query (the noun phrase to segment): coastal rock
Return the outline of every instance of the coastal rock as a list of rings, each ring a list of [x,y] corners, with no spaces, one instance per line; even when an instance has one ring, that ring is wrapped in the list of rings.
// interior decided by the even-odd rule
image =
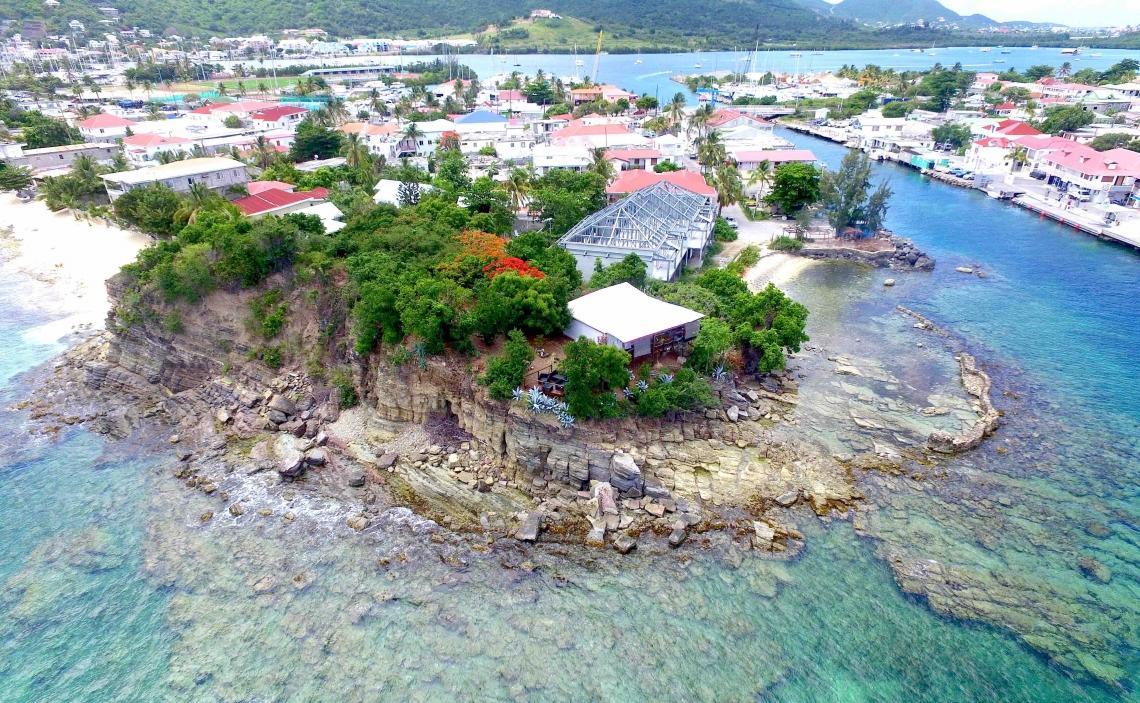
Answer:
[[[320,447],[309,450],[305,455],[305,462],[312,466],[324,466],[327,461],[327,453],[325,449]]]
[[[541,525],[541,512],[533,511],[525,515],[515,535],[517,540],[532,542],[536,541]]]
[[[347,526],[356,531],[361,531],[368,527],[369,523],[368,519],[362,515],[354,515],[347,518],[346,522]]]
[[[739,408],[735,405],[730,405],[726,410],[726,415],[729,421],[735,423],[739,421],[741,412]]]
[[[642,473],[632,456],[623,452],[616,452],[611,459],[611,484],[624,494],[636,493],[638,497],[642,495],[644,484]]]
[[[276,411],[288,416],[296,414],[297,410],[295,403],[288,398],[279,394],[274,394],[267,404],[267,408],[272,411]]]
[[[271,452],[274,459],[276,469],[279,474],[287,478],[294,478],[301,475],[304,471],[305,465],[305,456],[296,446],[294,438],[287,435],[279,435],[271,447]]]
[[[893,278],[888,278],[883,281],[883,286],[888,287],[893,287],[896,283],[895,279]]]
[[[391,452],[387,452],[380,456],[376,463],[377,468],[382,469],[387,469],[395,465],[398,459],[398,454]]]
[[[955,271],[960,273],[967,274],[974,274],[974,269],[970,267],[964,266],[955,267]]]
[[[608,483],[603,482],[595,485],[593,492],[593,498],[597,500],[599,513],[606,515],[617,515],[619,511],[617,506],[616,499],[612,485]]]
[[[770,550],[776,535],[775,531],[771,526],[766,523],[758,521],[752,522],[754,533],[752,539],[752,544],[754,549]]]
[[[672,530],[668,538],[669,547],[675,548],[680,547],[687,539],[688,535],[688,531],[680,526]]]
[[[348,487],[359,488],[364,486],[366,482],[366,475],[362,472],[356,472],[351,475],[348,481]]]
[[[1109,583],[1112,578],[1112,571],[1105,565],[1096,559],[1090,556],[1083,556],[1078,559],[1078,566],[1081,572],[1087,577],[1103,584]]]
[[[775,502],[782,507],[789,507],[795,504],[799,498],[799,491],[790,491],[780,495],[775,498]]]
[[[635,549],[637,545],[636,539],[626,534],[621,534],[613,542],[613,546],[615,550],[622,554],[627,554]]]

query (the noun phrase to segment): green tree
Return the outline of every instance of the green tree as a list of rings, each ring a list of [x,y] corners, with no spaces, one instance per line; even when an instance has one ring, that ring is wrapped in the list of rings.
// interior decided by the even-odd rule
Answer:
[[[951,144],[955,149],[962,148],[970,143],[972,139],[972,133],[970,127],[965,124],[954,122],[948,122],[933,129],[931,135],[933,140],[937,143]]]
[[[525,276],[512,271],[497,275],[477,291],[477,300],[473,312],[474,326],[488,343],[497,335],[513,329],[544,335],[554,335],[562,331],[570,322],[567,300],[549,280]]]
[[[531,363],[534,357],[534,351],[521,331],[512,329],[508,334],[502,352],[489,360],[484,373],[479,382],[488,387],[490,397],[500,400],[510,400],[515,389],[523,385]]]
[[[131,226],[137,227],[141,231],[161,237],[170,237],[179,230],[175,216],[181,205],[181,200],[177,194],[168,187],[161,184],[153,184],[140,188],[131,189],[114,201],[113,208],[116,216]]]
[[[872,232],[882,227],[892,191],[886,183],[882,183],[872,192],[871,187],[872,164],[870,158],[862,151],[851,151],[844,158],[838,171],[825,171],[822,176],[820,190],[823,209],[836,234],[841,234],[847,227],[855,227],[864,232]]]
[[[770,193],[765,197],[765,201],[777,207],[785,214],[794,214],[804,207],[818,201],[820,196],[820,171],[810,164],[801,162],[791,162],[778,165],[776,169]]]
[[[439,278],[423,278],[399,291],[397,302],[403,328],[407,333],[418,337],[427,353],[436,354],[442,352],[447,344],[464,342],[468,335],[462,320],[464,311],[470,301],[470,291],[447,279]]]
[[[622,415],[622,404],[615,395],[616,390],[625,386],[628,381],[630,357],[625,351],[609,345],[600,345],[583,337],[564,345],[565,358],[561,364],[560,369],[567,379],[565,386],[565,398],[570,414],[577,418],[612,418]]]
[[[606,202],[605,188],[605,179],[594,173],[578,173],[567,170],[558,169],[551,171],[536,181],[531,188],[530,206],[532,211],[539,213],[544,220],[549,220],[548,230],[554,235],[563,234],[585,217],[605,206]]]
[[[1058,134],[1062,132],[1078,130],[1094,121],[1094,114],[1077,105],[1059,105],[1047,108],[1044,118],[1038,126],[1041,131],[1050,134]]]
[[[314,159],[325,159],[335,157],[341,153],[343,138],[340,132],[334,131],[320,124],[310,115],[302,120],[297,128],[293,144],[290,150],[291,159],[298,162]]]
[[[728,350],[732,348],[734,341],[732,330],[726,322],[715,317],[708,317],[701,321],[700,330],[692,343],[688,358],[686,362],[688,366],[701,373],[710,374],[717,365],[721,364]]]
[[[1140,138],[1126,133],[1106,133],[1098,136],[1089,142],[1089,146],[1099,151],[1106,151],[1118,148],[1122,148],[1140,152]]]
[[[28,187],[32,182],[32,172],[30,168],[22,167],[5,166],[0,162],[0,191],[17,191]]]
[[[80,143],[82,139],[77,129],[71,127],[62,121],[44,116],[37,112],[25,114],[21,141],[25,143],[26,148],[31,149],[45,148]]]
[[[599,271],[595,271],[590,280],[590,288],[597,290],[625,282],[630,284],[639,289],[644,288],[647,277],[647,267],[644,261],[636,254],[629,254],[621,260]]]

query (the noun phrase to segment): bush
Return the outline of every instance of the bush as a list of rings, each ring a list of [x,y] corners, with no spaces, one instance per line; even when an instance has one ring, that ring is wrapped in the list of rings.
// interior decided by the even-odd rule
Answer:
[[[792,252],[801,250],[804,244],[801,240],[785,235],[780,235],[774,239],[769,245],[770,250]]]
[[[738,233],[724,218],[718,217],[715,222],[713,231],[715,240],[719,242],[728,242],[735,241],[738,237]]]
[[[714,317],[702,320],[700,329],[692,344],[686,364],[691,368],[701,373],[710,374],[717,365],[721,364],[722,360],[733,344],[733,334],[727,323]]]
[[[272,369],[279,369],[283,363],[283,353],[280,345],[263,347],[258,355],[262,362]]]
[[[595,290],[626,282],[640,289],[645,286],[647,275],[647,268],[645,262],[635,254],[629,254],[621,261],[601,269],[596,269],[590,280],[590,287]]]
[[[278,289],[273,289],[251,300],[250,305],[251,317],[249,324],[251,330],[260,335],[266,340],[270,340],[277,336],[286,324],[288,308],[282,301],[283,293]]]
[[[479,380],[484,385],[488,387],[490,396],[502,401],[510,399],[515,389],[522,386],[534,356],[534,352],[522,332],[516,329],[509,332],[502,352],[488,361],[486,372]]]
[[[358,404],[359,400],[352,378],[346,371],[339,369],[332,374],[330,381],[332,385],[338,392],[338,400],[341,408],[347,408],[352,407]]]
[[[741,251],[726,268],[726,270],[738,276],[742,276],[747,269],[755,265],[759,261],[760,253],[758,246],[750,245]]]
[[[715,402],[711,387],[707,381],[699,376],[691,369],[680,369],[675,375],[659,374],[651,385],[646,381],[639,384],[639,391],[634,393],[636,414],[648,417],[661,417],[670,412],[697,410],[712,406]]]
[[[560,368],[567,380],[565,387],[565,397],[570,414],[578,418],[611,418],[621,416],[625,409],[615,395],[616,390],[624,387],[628,380],[630,356],[625,351],[609,345],[600,345],[583,337],[564,346],[566,357]]]

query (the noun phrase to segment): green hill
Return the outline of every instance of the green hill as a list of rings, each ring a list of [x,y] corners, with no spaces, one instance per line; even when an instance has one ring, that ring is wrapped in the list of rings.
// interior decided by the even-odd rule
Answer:
[[[959,39],[950,35],[903,29],[876,31],[847,18],[823,15],[793,0],[656,0],[650,3],[619,0],[318,0],[302,3],[283,3],[276,0],[114,0],[96,3],[85,0],[61,0],[57,7],[46,7],[41,0],[0,0],[0,19],[17,20],[8,24],[8,33],[19,31],[24,20],[45,20],[51,33],[64,33],[71,19],[83,21],[92,37],[114,28],[97,7],[114,7],[120,11],[119,27],[137,26],[154,32],[196,37],[272,34],[288,28],[320,28],[337,37],[381,36],[428,38],[459,34],[477,34],[492,42],[497,33],[486,31],[489,26],[505,28],[496,39],[502,47],[538,51],[569,50],[573,44],[591,44],[599,28],[607,33],[609,49],[659,48],[690,49],[793,44],[826,48],[922,45]],[[535,8],[551,9],[565,18],[559,26],[518,21]]]

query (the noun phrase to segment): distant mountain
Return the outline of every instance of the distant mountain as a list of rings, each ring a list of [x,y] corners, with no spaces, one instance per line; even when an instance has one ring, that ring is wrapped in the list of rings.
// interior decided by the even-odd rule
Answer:
[[[893,25],[913,23],[922,20],[931,25],[952,25],[965,29],[975,29],[998,26],[1046,26],[1038,23],[1024,22],[999,22],[981,14],[961,15],[950,9],[937,0],[845,0],[835,5],[822,0],[799,0],[801,6],[825,17],[847,19],[870,25]]]

